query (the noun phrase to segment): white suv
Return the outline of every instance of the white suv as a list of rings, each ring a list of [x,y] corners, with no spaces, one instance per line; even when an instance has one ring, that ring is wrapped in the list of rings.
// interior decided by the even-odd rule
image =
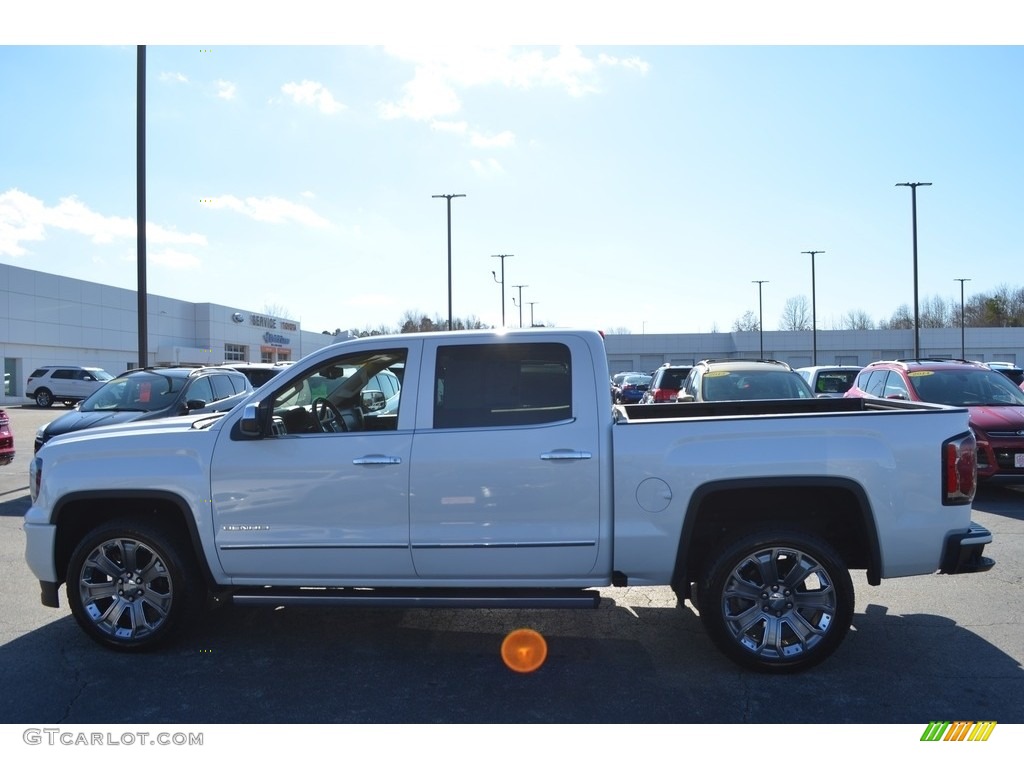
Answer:
[[[104,370],[99,368],[72,366],[43,366],[33,371],[27,381],[25,395],[40,407],[48,409],[56,400],[70,406],[88,397],[107,381],[114,377]]]

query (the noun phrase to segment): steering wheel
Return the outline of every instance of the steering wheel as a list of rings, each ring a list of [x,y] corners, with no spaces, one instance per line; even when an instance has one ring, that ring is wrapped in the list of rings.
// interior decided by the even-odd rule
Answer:
[[[315,423],[321,432],[325,433],[344,432],[348,430],[338,408],[327,399],[323,397],[316,397],[312,404],[312,412]]]

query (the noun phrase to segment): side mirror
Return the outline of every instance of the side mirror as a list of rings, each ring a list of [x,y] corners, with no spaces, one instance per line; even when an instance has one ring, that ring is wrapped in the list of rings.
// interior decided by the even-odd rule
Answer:
[[[259,416],[258,403],[248,403],[243,406],[242,416],[238,423],[239,432],[247,437],[258,438],[262,436],[259,426]]]
[[[364,390],[361,395],[361,400],[362,408],[367,412],[372,412],[382,410],[386,407],[386,398],[383,392],[379,390]]]
[[[676,398],[676,402],[694,402],[694,396],[690,394],[686,393],[679,393]]]
[[[194,410],[205,408],[207,404],[205,401],[196,399],[198,400],[188,400],[185,405],[186,412],[190,412]]]

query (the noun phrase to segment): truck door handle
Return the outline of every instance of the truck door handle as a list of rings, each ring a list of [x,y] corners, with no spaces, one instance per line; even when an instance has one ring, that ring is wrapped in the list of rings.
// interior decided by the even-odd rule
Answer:
[[[568,449],[559,449],[541,454],[541,460],[548,460],[559,461],[570,460],[582,460],[592,458],[592,454],[588,451],[583,451]]]
[[[401,458],[397,456],[389,456],[378,454],[372,454],[353,459],[353,464],[358,465],[396,465],[401,464]]]

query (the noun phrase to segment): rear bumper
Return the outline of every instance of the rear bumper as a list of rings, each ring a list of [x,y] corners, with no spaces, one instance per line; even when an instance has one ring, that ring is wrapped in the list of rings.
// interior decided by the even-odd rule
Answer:
[[[992,542],[992,535],[986,528],[972,521],[968,530],[953,533],[947,536],[940,572],[946,574],[971,573],[985,572],[991,569],[995,563],[993,559],[983,556],[984,547]]]

